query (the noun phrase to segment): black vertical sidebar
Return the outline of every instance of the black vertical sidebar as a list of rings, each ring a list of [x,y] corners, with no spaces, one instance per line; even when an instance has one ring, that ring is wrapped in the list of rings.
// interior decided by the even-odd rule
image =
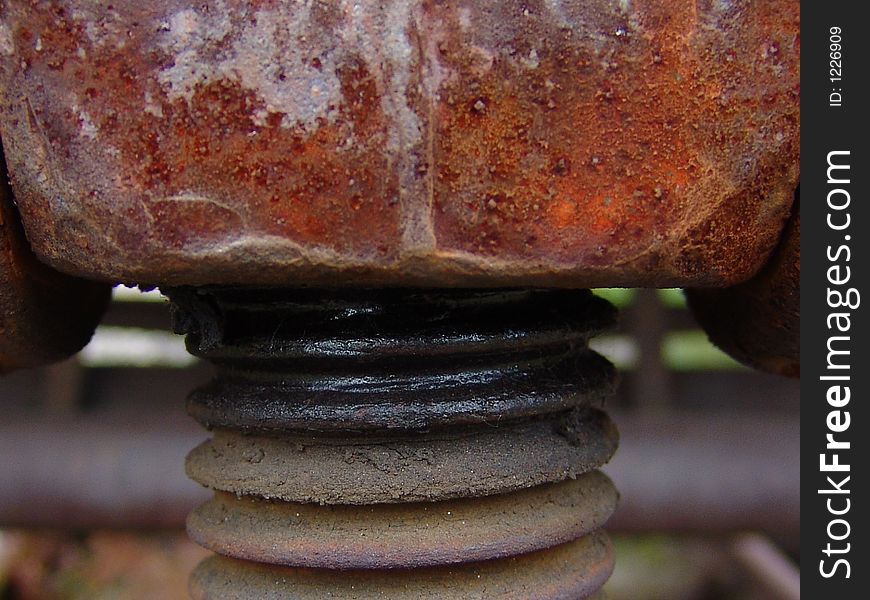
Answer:
[[[870,33],[861,2],[808,2],[801,2],[801,463],[801,579],[804,598],[849,600],[870,597],[870,533],[867,529],[867,491],[870,487],[870,411],[867,407],[870,373],[868,318],[870,291],[866,284],[870,260],[867,239],[870,235],[870,215],[867,113],[870,109],[866,78],[870,77]]]

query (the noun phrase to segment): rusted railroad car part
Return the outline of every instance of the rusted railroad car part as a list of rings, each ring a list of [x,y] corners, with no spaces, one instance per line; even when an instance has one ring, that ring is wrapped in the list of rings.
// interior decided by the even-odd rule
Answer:
[[[587,348],[589,338],[613,324],[614,307],[585,290],[287,290],[208,287],[166,289],[174,307],[176,330],[187,334],[188,350],[216,364],[216,379],[190,395],[189,411],[215,435],[188,455],[187,474],[216,492],[214,498],[190,514],[187,527],[192,539],[223,556],[202,564],[191,582],[195,598],[310,597],[473,598],[486,589],[489,597],[526,597],[533,588],[537,598],[584,598],[599,589],[612,568],[612,554],[601,528],[616,507],[617,494],[608,478],[596,470],[614,454],[617,431],[599,407],[612,392],[615,374],[611,364]]]
[[[791,377],[799,377],[800,371],[800,207],[798,198],[779,245],[772,258],[756,276],[743,284],[719,290],[709,289],[690,289],[686,292],[690,308],[698,321],[707,332],[712,342],[741,362],[757,369]]]
[[[90,282],[61,273],[39,262],[30,249],[15,208],[0,154],[0,373],[20,368],[38,366],[67,358],[83,347],[89,340],[108,304],[111,289],[109,285]]]
[[[24,227],[37,257],[65,272],[113,281],[157,284],[169,291],[191,351],[216,363],[217,377],[190,397],[190,412],[215,434],[187,459],[190,476],[215,490],[215,498],[190,516],[190,533],[221,554],[200,566],[191,583],[195,598],[426,597],[575,598],[595,594],[613,565],[601,524],[611,512],[616,492],[596,470],[616,449],[616,431],[597,406],[609,393],[614,372],[586,343],[613,318],[611,308],[582,291],[533,291],[530,287],[657,286],[731,286],[755,275],[777,244],[797,180],[799,101],[799,4],[795,1],[701,3],[678,0],[495,3],[482,0],[290,3],[172,0],[100,4],[78,0],[34,3],[11,0],[0,8],[0,125]],[[511,531],[493,526],[509,513],[537,526]],[[565,511],[573,515],[564,531],[553,526]]]
[[[0,14],[0,125],[25,228],[38,256],[61,270],[99,278],[166,285],[231,283],[395,286],[725,286],[747,279],[764,264],[786,220],[797,178],[799,103],[799,3],[794,0],[718,2],[669,1],[515,2],[409,0],[301,3],[170,0],[103,4],[79,0],[34,3],[10,0]]]

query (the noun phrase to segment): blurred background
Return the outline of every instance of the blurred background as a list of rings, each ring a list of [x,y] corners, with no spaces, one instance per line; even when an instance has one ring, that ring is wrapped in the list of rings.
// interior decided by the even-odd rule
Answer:
[[[182,529],[186,512],[210,495],[184,475],[184,455],[207,435],[184,411],[185,394],[210,378],[210,367],[187,354],[181,337],[170,333],[167,301],[158,293],[118,287],[109,310],[91,343],[73,359],[47,368],[16,372],[0,381],[0,600],[173,600],[186,598],[187,574],[207,552],[187,541]],[[623,375],[618,394],[608,409],[621,431],[621,445],[613,461],[605,469],[621,491],[621,504],[608,527],[616,544],[617,568],[606,589],[611,600],[790,600],[799,596],[799,381],[749,371],[714,348],[691,319],[680,290],[606,290],[596,290],[621,309],[621,326],[591,344],[616,364]]]

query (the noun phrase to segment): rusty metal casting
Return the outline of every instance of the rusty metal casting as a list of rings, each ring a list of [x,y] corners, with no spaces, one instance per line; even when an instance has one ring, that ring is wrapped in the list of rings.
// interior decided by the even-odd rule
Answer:
[[[472,598],[484,593],[491,598],[583,598],[597,591],[613,567],[608,538],[599,530],[615,509],[617,495],[611,481],[596,469],[609,460],[617,445],[616,429],[600,408],[613,389],[614,369],[587,346],[589,338],[612,324],[616,313],[610,304],[584,290],[284,290],[209,287],[169,289],[177,330],[187,334],[188,349],[216,365],[216,378],[190,395],[189,410],[214,436],[189,454],[186,470],[193,479],[214,490],[216,495],[188,517],[188,532],[195,541],[221,555],[202,564],[192,579],[194,598]]]
[[[799,175],[799,3],[795,0],[700,2],[686,0],[590,1],[393,0],[382,2],[115,1],[109,4],[82,0],[43,2],[9,0],[0,13],[0,127],[25,228],[37,254],[60,270],[111,280],[157,284],[297,284],[385,286],[725,286],[747,279],[759,269],[777,243]]]
[[[22,225],[36,258],[70,275],[161,286],[172,298],[178,330],[187,333],[189,350],[215,364],[218,376],[190,396],[189,412],[215,435],[189,454],[187,472],[216,495],[188,518],[191,536],[219,554],[201,565],[191,582],[195,598],[579,598],[596,593],[610,572],[613,556],[601,526],[613,509],[617,493],[598,469],[616,449],[617,433],[600,406],[612,390],[614,369],[586,346],[589,338],[613,322],[613,308],[580,287],[727,287],[748,280],[762,269],[781,237],[799,175],[799,3],[795,0],[696,2],[687,0],[575,1],[410,0],[309,2],[156,0],[10,0],[0,3],[0,131]],[[0,278],[0,303],[7,303],[8,283]]]
[[[778,247],[771,259],[757,275],[747,282],[724,289],[689,289],[686,293],[690,309],[713,342],[738,360],[757,369],[792,377],[799,377],[800,371],[800,208],[798,199]]]

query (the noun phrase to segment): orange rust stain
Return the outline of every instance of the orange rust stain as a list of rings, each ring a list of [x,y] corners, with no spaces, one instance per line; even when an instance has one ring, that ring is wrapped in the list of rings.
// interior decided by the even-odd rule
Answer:
[[[560,229],[564,228],[574,223],[577,211],[575,202],[567,200],[561,200],[555,204],[551,212],[554,223]]]
[[[617,69],[603,68],[583,45],[565,49],[564,44],[549,47],[544,34],[535,48],[539,63],[535,70],[526,70],[502,56],[496,59],[490,72],[481,76],[471,73],[471,61],[464,53],[469,44],[459,36],[443,44],[445,61],[461,74],[462,84],[441,91],[436,136],[436,230],[443,246],[510,256],[545,253],[575,260],[598,250],[618,229],[653,232],[661,228],[662,214],[667,213],[670,191],[687,185],[694,179],[685,168],[696,160],[684,137],[685,122],[695,119],[694,103],[686,100],[696,89],[689,75],[694,66],[681,58],[684,49],[665,39],[671,30],[665,30],[620,57],[627,65]],[[477,205],[494,196],[503,199],[484,219],[477,218]],[[674,99],[669,97],[675,72],[686,81],[687,91]],[[676,37],[688,15],[672,14],[668,25]],[[530,51],[521,47],[516,53],[522,57]],[[676,102],[682,105],[679,110],[669,110]]]
[[[573,263],[595,262],[612,249],[628,254],[692,218],[686,207],[693,205],[704,211],[705,198],[691,196],[701,178],[711,176],[700,167],[707,158],[721,156],[729,146],[754,149],[753,131],[744,126],[724,127],[738,110],[750,115],[752,110],[733,101],[726,107],[723,96],[756,77],[753,62],[726,54],[691,45],[699,27],[693,3],[634,3],[644,34],[613,42],[614,54],[601,59],[584,38],[567,44],[563,30],[537,31],[518,40],[511,56],[496,52],[491,70],[482,74],[475,68],[474,35],[458,33],[440,44],[442,62],[457,74],[457,83],[441,88],[435,126],[436,230],[441,247],[505,257],[545,257]],[[457,16],[446,10],[439,16],[453,25],[447,30],[461,32]],[[522,63],[533,47],[539,64],[531,70]],[[488,198],[500,198],[492,211],[479,210]],[[776,45],[766,41],[769,53]]]

